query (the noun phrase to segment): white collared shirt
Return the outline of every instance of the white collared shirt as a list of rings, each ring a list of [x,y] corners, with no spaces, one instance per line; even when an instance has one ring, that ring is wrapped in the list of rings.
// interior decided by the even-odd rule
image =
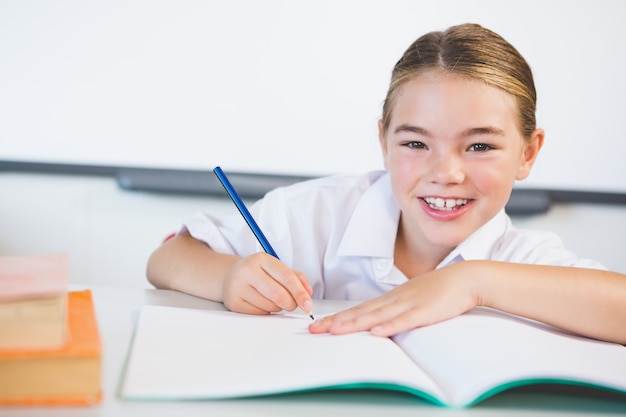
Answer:
[[[358,176],[338,176],[316,179],[273,190],[250,207],[250,212],[282,261],[291,268],[305,273],[314,291],[313,298],[339,299],[359,301],[374,298],[407,281],[407,277],[395,267],[393,257],[400,210],[392,193],[389,177],[385,171],[376,171]],[[600,263],[578,257],[564,248],[560,238],[549,232],[516,229],[503,210],[459,245],[436,267],[439,268],[459,261],[480,259],[522,263],[584,267],[606,269]],[[244,256],[263,250],[242,217],[237,214],[220,219],[204,214],[199,214],[185,223],[181,230],[188,230],[192,236],[208,244],[214,251]]]

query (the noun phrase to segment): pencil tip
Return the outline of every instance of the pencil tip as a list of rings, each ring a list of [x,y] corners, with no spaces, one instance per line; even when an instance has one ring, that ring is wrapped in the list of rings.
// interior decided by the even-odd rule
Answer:
[[[308,316],[313,320],[315,320],[314,316],[311,314]]]

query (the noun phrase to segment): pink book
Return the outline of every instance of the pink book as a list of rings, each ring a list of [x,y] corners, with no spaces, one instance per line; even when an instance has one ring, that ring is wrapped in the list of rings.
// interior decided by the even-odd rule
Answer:
[[[68,256],[65,252],[45,255],[0,257],[0,302],[15,301],[58,296],[67,293],[69,269]]]

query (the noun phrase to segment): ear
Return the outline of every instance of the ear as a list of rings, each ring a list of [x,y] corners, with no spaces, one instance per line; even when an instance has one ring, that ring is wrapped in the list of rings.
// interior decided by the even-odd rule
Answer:
[[[378,121],[379,143],[382,153],[383,161],[385,169],[388,169],[387,164],[387,142],[383,126],[383,122],[382,119]]]
[[[517,180],[522,180],[527,178],[543,144],[545,134],[543,129],[536,129],[531,135],[531,137],[529,141],[525,143],[522,158],[521,164],[516,177]]]

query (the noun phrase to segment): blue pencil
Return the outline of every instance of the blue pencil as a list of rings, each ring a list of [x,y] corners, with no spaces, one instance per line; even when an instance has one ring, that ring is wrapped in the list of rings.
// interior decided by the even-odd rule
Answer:
[[[265,252],[279,259],[278,256],[254,219],[236,190],[230,182],[228,178],[221,168],[222,167],[216,166],[213,171],[221,183],[250,228],[257,239],[263,248]],[[307,312],[312,319],[315,319],[311,313]]]
[[[245,204],[234,187],[233,187],[228,178],[221,168],[222,167],[216,166],[213,171],[240,212],[257,239],[265,251],[267,253],[279,259],[278,256],[254,219],[248,210]]]

